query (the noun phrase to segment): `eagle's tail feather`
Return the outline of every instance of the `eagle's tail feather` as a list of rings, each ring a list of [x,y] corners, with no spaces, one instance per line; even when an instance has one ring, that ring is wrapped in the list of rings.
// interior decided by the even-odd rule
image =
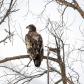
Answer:
[[[33,59],[34,61],[35,66],[38,67],[40,66],[41,62],[40,58],[39,60],[40,55],[38,54],[37,54],[35,59]]]

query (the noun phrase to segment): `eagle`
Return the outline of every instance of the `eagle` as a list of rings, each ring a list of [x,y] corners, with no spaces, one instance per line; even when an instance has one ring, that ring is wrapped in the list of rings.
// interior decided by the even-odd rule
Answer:
[[[29,58],[34,61],[34,65],[37,67],[39,67],[41,64],[42,59],[43,61],[43,41],[41,35],[37,33],[36,28],[33,24],[31,24],[26,27],[26,28],[30,30],[28,32],[25,36],[25,40],[27,51],[28,55],[29,53]]]

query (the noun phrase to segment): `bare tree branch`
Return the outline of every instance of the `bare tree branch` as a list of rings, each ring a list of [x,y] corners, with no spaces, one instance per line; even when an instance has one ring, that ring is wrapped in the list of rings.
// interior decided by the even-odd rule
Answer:
[[[3,14],[1,21],[0,20],[0,24],[2,24],[6,18],[7,17],[13,12],[19,11],[14,9],[15,10],[12,10],[17,0],[13,1],[15,0],[11,0],[10,3],[9,7],[6,12],[4,16]],[[5,0],[1,0],[3,1]]]
[[[47,84],[49,84],[49,65],[48,60],[50,51],[49,50],[48,48],[47,57]]]
[[[83,19],[84,17],[84,12],[79,5],[76,0],[72,0],[74,1],[71,3],[68,2],[64,0],[56,0],[56,2],[62,5],[64,5],[70,7],[71,7],[79,12],[82,17]]]
[[[29,55],[22,55],[18,56],[8,57],[2,60],[0,60],[0,63],[2,63],[13,60],[18,59],[29,58]],[[48,59],[52,61],[58,62],[58,60],[54,58],[50,57]],[[47,57],[45,56],[43,56],[43,59],[47,59]]]
[[[0,41],[0,43],[4,42],[4,44],[6,40],[9,39],[10,41],[10,37],[13,37],[15,35],[13,33],[15,32],[10,33],[12,32],[5,30],[7,29],[4,29],[7,34],[8,32],[8,34],[4,39]]]
[[[57,84],[63,80],[61,79],[56,82],[54,83]]]
[[[14,35],[15,34],[11,34],[13,35],[7,36],[2,40],[1,39],[0,43],[4,42],[4,44],[6,40]]]

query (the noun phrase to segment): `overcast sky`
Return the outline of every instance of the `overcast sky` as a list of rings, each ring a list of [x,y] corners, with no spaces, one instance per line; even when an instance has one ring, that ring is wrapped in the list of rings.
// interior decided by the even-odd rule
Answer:
[[[44,7],[46,4],[47,3],[42,0],[29,0],[29,5],[26,0],[18,0],[18,1],[17,5],[18,4],[16,8],[20,10],[15,13],[13,13],[11,19],[12,17],[12,21],[10,22],[11,28],[11,32],[15,31],[15,28],[20,36],[21,36],[21,30],[22,29],[23,40],[25,38],[25,34],[29,31],[25,28],[30,24],[34,24],[36,26],[37,30],[37,32],[41,34],[43,38],[44,46],[45,47],[47,45],[48,39],[47,40],[48,36],[50,37],[49,41],[50,40],[53,38],[50,36],[48,35],[47,31],[43,30],[44,31],[39,31],[45,28],[46,24],[46,21],[49,17],[51,20],[52,21],[60,21],[60,14],[57,9],[58,9],[58,4],[54,2],[51,3],[47,5],[46,10],[46,11],[42,17],[37,19],[37,15],[38,15],[42,12],[45,7]],[[84,39],[79,31],[79,28],[81,24],[81,29],[83,32],[84,26],[84,21],[80,14],[75,10],[69,7],[66,10],[65,14],[64,12],[64,21],[67,22],[67,25],[66,25],[68,28],[69,29],[65,35],[67,40],[65,42],[66,44],[70,44],[70,46],[76,45],[76,48],[80,47],[80,46],[84,43],[77,39]],[[0,46],[0,59],[2,59],[6,57],[9,57],[21,55],[26,55],[27,53],[25,44],[19,36],[15,35],[13,38],[13,46],[12,44],[8,39],[7,42],[4,46],[4,43],[1,43]],[[3,30],[6,29],[8,30],[7,22],[4,22],[1,26],[0,24],[0,40],[4,39],[6,35],[6,32]],[[37,79],[31,82],[30,84],[35,84],[33,83],[40,84],[46,84],[45,80],[40,78],[39,80]],[[82,0],[79,3],[78,1],[80,0],[76,0],[82,8],[83,10],[84,8],[84,4],[81,3],[84,3],[84,1]],[[83,79],[84,77],[84,75],[81,73],[80,72],[81,76],[80,79],[82,84],[84,83]],[[73,68],[75,65],[75,70],[76,68],[78,72],[82,71],[77,67],[79,66],[75,64],[74,63]],[[69,0],[67,1],[71,1],[73,0]],[[46,56],[46,52],[44,52],[45,54]],[[82,65],[80,64],[78,65],[80,66]],[[28,12],[29,10],[30,12],[30,13]],[[14,24],[15,26],[15,27],[14,29]],[[25,63],[25,58],[24,61]],[[7,19],[5,20],[7,21]],[[21,29],[19,28],[21,27]],[[43,17],[45,18],[42,18]],[[26,62],[27,64],[27,61]]]

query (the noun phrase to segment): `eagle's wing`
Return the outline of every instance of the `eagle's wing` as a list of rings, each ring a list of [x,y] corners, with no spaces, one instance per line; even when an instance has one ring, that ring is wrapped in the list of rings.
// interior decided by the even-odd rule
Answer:
[[[35,32],[28,34],[26,34],[25,39],[26,46],[27,48],[27,52],[30,56],[31,59],[35,59],[39,54],[39,58],[42,62],[43,56],[43,43],[41,35]]]
[[[31,59],[33,59],[32,55],[33,47],[32,49],[31,37],[29,34],[26,34],[25,39],[26,46],[27,50],[28,55],[29,54]]]

